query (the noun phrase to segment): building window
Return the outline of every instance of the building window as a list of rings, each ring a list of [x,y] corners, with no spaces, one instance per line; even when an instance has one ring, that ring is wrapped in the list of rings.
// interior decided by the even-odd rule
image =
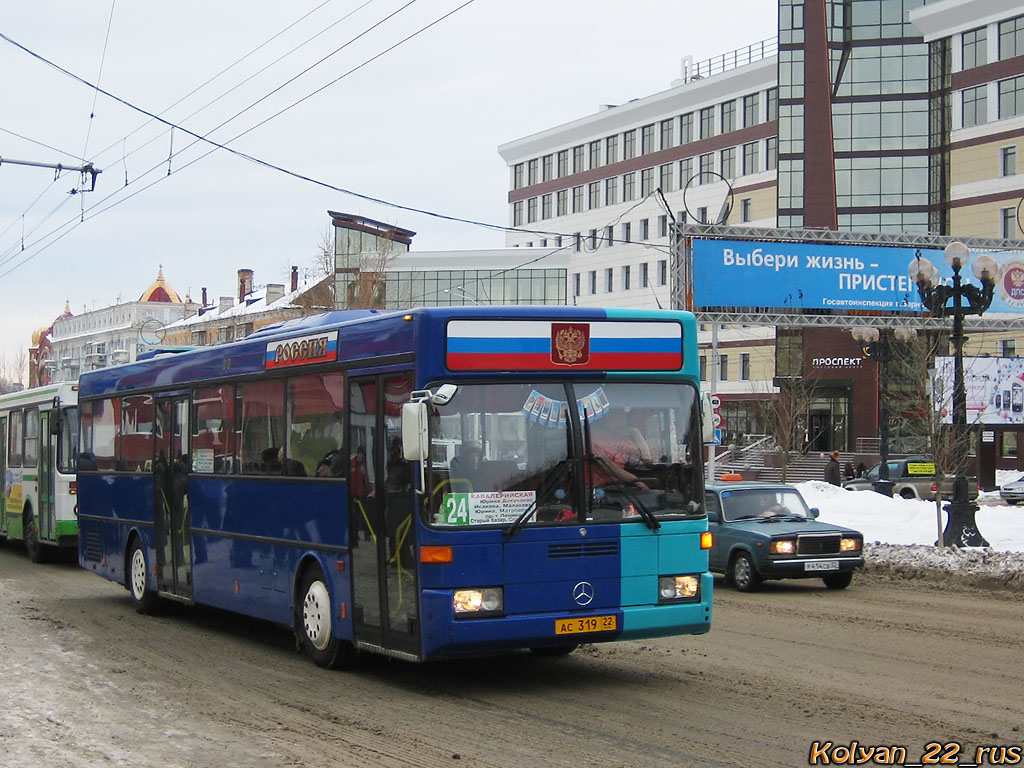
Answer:
[[[527,202],[527,222],[532,223],[536,221],[537,217],[537,209],[538,211],[537,201],[538,201],[536,197],[530,197]]]
[[[649,239],[649,219],[645,218],[640,220],[640,240],[645,241]]]
[[[755,93],[743,97],[744,123],[744,127],[750,127],[759,123],[759,94]]]
[[[725,382],[729,380],[729,359],[727,354],[719,354],[719,381]]]
[[[597,229],[591,229],[588,234],[589,246],[589,250],[592,251],[596,250],[598,246]]]
[[[623,189],[623,193],[622,198],[623,202],[632,201],[635,197],[635,173],[633,172],[622,175]]]
[[[659,237],[667,237],[668,233],[668,215],[661,215],[658,219],[658,231]]]
[[[611,177],[605,180],[605,201],[606,205],[614,205],[618,203],[617,193],[618,189],[617,188],[618,177]]]
[[[667,285],[668,280],[667,271],[667,260],[658,260],[658,285],[663,286]]]
[[[777,169],[777,137],[770,137],[766,139],[765,150],[765,170],[767,171]]]
[[[1004,239],[1015,239],[1017,230],[1016,211],[1015,207],[1000,209],[1000,225],[1001,237]]]
[[[964,32],[962,37],[963,69],[966,70],[981,66],[987,63],[986,45],[986,27],[981,27],[976,29]]]
[[[568,190],[563,189],[558,191],[556,194],[556,216],[562,216],[567,215],[568,211]]]
[[[699,184],[705,184],[710,183],[714,180],[712,174],[714,171],[714,156],[712,152],[699,156],[700,174]]]
[[[721,133],[726,134],[736,129],[736,104],[735,100],[731,100],[720,105],[721,125]]]
[[[759,172],[758,161],[758,155],[759,143],[755,141],[747,143],[743,145],[743,166],[742,171],[743,175],[753,174]]]
[[[640,264],[640,287],[645,288],[649,287],[649,264],[646,262]]]
[[[553,168],[553,156],[549,154],[542,157],[542,179],[546,182],[552,180]]]
[[[746,223],[752,221],[752,203],[750,198],[743,198],[741,201],[741,222]]]
[[[1001,433],[1002,440],[1001,447],[1001,458],[1015,458],[1018,456],[1017,433],[1007,431]]]
[[[1017,174],[1016,151],[1016,146],[1002,147],[1000,153],[1001,176],[1011,176]]]
[[[611,224],[605,227],[605,232],[604,237],[605,241],[605,245],[610,246],[614,244],[614,228]]]
[[[513,204],[513,226],[516,227],[523,225],[523,201],[518,201]]]
[[[1007,118],[1024,114],[1024,75],[1006,80],[1000,81],[998,85],[999,95],[999,119]]]
[[[641,197],[645,198],[653,192],[654,188],[654,168],[648,168],[641,171],[641,189],[640,191]]]
[[[578,233],[574,233],[574,239],[575,243],[574,246],[576,252],[581,252],[582,248],[582,238],[581,233],[576,232]]]
[[[573,188],[572,192],[573,198],[573,208],[572,206],[573,213],[578,213],[584,211],[584,187],[581,185]]]
[[[736,151],[735,146],[721,150],[720,158],[721,164],[721,175],[727,179],[734,179],[736,174]]]
[[[542,219],[548,219],[552,217],[552,196],[550,193],[542,196],[541,201],[541,215]]]
[[[707,206],[698,207],[697,216],[700,224],[706,224],[711,223],[708,218],[707,213]]]
[[[740,353],[740,379],[743,381],[750,381],[750,353]]]
[[[557,153],[557,173],[559,178],[564,177],[568,175],[568,150],[562,150]]]
[[[596,140],[589,143],[590,168],[593,169],[597,168],[601,166],[601,140]]]
[[[591,270],[589,273],[589,280],[590,294],[593,295],[597,293],[597,274],[596,270]]]
[[[655,143],[655,124],[650,124],[642,127],[641,132],[641,155],[647,155],[657,150]]]
[[[605,158],[608,165],[618,161],[618,136],[616,135],[605,138]]]
[[[673,178],[674,164],[669,163],[660,166],[660,177],[659,184],[663,193],[668,193],[674,191],[674,180]]]
[[[694,139],[694,113],[687,113],[680,116],[680,144],[691,143]]]
[[[968,127],[983,124],[987,121],[987,101],[986,96],[987,86],[982,85],[977,87],[965,88],[962,92],[963,114],[963,126]]]
[[[714,107],[708,107],[700,110],[700,139],[706,139],[714,136]]]
[[[513,189],[519,189],[523,187],[524,173],[524,165],[520,163],[513,166]]]
[[[770,122],[778,119],[778,88],[771,88],[766,91],[766,120]]]
[[[631,243],[631,222],[624,222],[621,226],[622,238],[621,238],[624,243]]]
[[[701,381],[708,381],[708,361],[706,355],[699,355],[699,376]]]
[[[606,292],[611,293],[613,290],[613,268],[608,268],[605,270]]]
[[[662,120],[660,126],[660,149],[664,150],[674,146],[674,119]]]
[[[621,276],[622,290],[627,291],[631,289],[631,283],[630,279],[631,275],[631,269],[630,265],[625,265],[621,267]]]
[[[999,59],[1004,60],[1024,54],[1024,16],[1019,16],[999,23]]]
[[[636,147],[636,130],[630,130],[623,133],[623,159],[628,160],[635,157]]]
[[[573,277],[574,289],[574,295],[577,296],[581,295],[581,273],[574,273]]]
[[[588,186],[588,195],[589,209],[593,210],[599,208],[601,205],[600,195],[601,189],[601,182],[591,182]]]
[[[528,163],[528,185],[534,185],[538,183],[539,163],[538,159],[531,159]]]
[[[1015,339],[1004,339],[1000,341],[1000,356],[1005,357],[1012,357],[1016,356],[1015,343]]]
[[[584,145],[574,146],[572,151],[573,155],[573,173],[576,174],[587,170],[585,165],[586,159],[586,149]]]

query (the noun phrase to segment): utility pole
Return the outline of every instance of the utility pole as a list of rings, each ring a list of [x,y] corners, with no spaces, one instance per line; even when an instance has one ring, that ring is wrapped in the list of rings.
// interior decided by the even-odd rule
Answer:
[[[97,177],[102,171],[94,167],[92,163],[86,163],[76,167],[68,166],[59,163],[55,164],[24,160],[17,160],[0,156],[0,166],[6,164],[54,169],[58,174],[62,171],[76,171],[84,177],[87,173],[91,180],[90,188],[82,191],[94,191]]]

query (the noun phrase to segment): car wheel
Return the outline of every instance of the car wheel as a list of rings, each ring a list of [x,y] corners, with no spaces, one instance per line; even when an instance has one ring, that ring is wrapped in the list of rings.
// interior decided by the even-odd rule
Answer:
[[[847,588],[851,582],[852,578],[852,572],[847,572],[843,573],[835,573],[826,575],[821,578],[828,589],[839,590]]]
[[[1007,505],[1011,506],[1015,506],[1021,503],[1017,500],[1010,500],[1006,499],[1008,500],[1004,500]]]
[[[730,573],[731,581],[739,591],[746,592],[751,592],[756,590],[761,583],[761,579],[755,568],[749,555],[740,551],[735,557],[730,568]]]
[[[140,540],[136,535],[130,545],[126,571],[127,585],[131,601],[139,613],[150,613],[154,611],[159,600],[158,595],[152,590],[148,588],[147,581],[148,570],[146,556]]]
[[[298,595],[301,601],[297,606],[295,619],[296,623],[295,630],[305,652],[319,667],[332,668],[352,667],[357,653],[350,643],[334,636],[333,631],[331,602],[327,586],[319,568],[313,567],[306,570]]]
[[[900,491],[900,496],[905,499],[911,500],[917,498],[916,494],[913,490],[908,488],[905,488]]]
[[[539,657],[556,658],[567,656],[577,649],[578,645],[569,645],[567,646],[552,646],[531,648],[531,652]]]

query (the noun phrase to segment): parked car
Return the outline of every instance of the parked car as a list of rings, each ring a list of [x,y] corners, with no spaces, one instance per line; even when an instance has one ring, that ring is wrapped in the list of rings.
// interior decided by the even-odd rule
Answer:
[[[1000,488],[1000,498],[1008,504],[1012,506],[1024,502],[1024,475],[1015,480],[1004,484]]]
[[[941,490],[942,497],[947,500],[952,496],[953,484],[953,477],[947,474],[942,480],[940,489],[935,479],[936,469],[934,462],[926,456],[911,456],[904,459],[888,460],[889,478],[893,485],[893,494],[908,499],[934,500],[937,490]],[[842,486],[848,490],[876,490],[874,485],[880,478],[881,462],[867,470],[863,476],[845,481]],[[976,499],[978,495],[977,479],[972,477],[968,480],[969,499]]]
[[[818,521],[818,509],[810,509],[797,489],[789,484],[746,481],[709,483],[706,488],[706,506],[713,543],[710,553],[710,570],[723,574],[739,591],[754,591],[765,579],[802,578],[820,578],[829,589],[844,589],[850,584],[853,572],[863,566],[863,535],[855,530]]]

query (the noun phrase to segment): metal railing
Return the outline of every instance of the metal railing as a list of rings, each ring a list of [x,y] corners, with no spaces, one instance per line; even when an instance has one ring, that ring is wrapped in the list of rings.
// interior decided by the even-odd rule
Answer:
[[[773,37],[761,41],[706,60],[696,64],[684,63],[682,78],[683,82],[688,82],[705,78],[778,54],[778,37]]]

